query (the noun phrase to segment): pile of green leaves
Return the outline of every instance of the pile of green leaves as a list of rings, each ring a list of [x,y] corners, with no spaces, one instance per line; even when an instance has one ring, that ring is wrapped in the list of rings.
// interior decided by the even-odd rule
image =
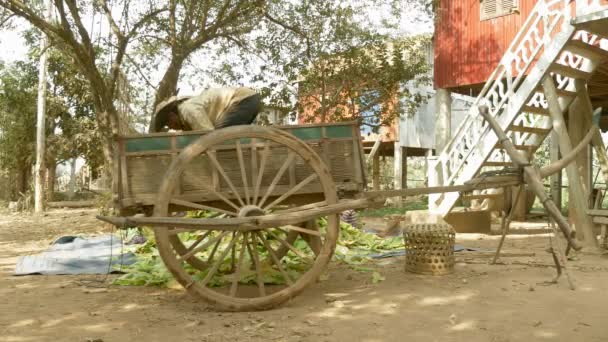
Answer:
[[[370,267],[364,266],[371,262],[370,254],[403,248],[403,241],[400,237],[382,238],[360,230],[342,222],[340,226],[340,233],[335,253],[335,258],[338,262],[348,265],[354,270],[362,272],[371,272],[373,282],[383,281],[384,277]],[[137,255],[137,261],[130,266],[122,267],[121,271],[126,273],[113,282],[117,285],[146,286],[171,286],[174,281],[171,273],[167,270],[160,257],[152,234],[145,229],[147,242],[137,247],[131,247],[131,251]],[[310,260],[305,260],[292,253],[288,253],[283,259],[283,267],[292,279],[296,279],[308,269]],[[216,275],[209,281],[209,285],[218,287],[231,284],[233,275],[230,271],[232,263],[229,255],[222,263]],[[280,271],[268,264],[264,264],[261,268],[265,284],[285,284],[286,280]],[[239,281],[242,284],[255,284],[256,278],[255,268],[250,267],[252,263],[247,252]],[[200,280],[206,277],[208,270],[200,271],[185,263],[185,270],[192,275],[194,280]],[[312,252],[304,240],[299,239],[294,242],[294,246],[306,255],[312,256]],[[180,234],[180,238],[186,243],[197,239],[201,235],[196,232]],[[267,259],[267,251],[260,246],[258,250],[261,260]],[[321,232],[326,228],[326,221],[321,218],[318,222]],[[206,257],[210,251],[204,251],[200,257]]]

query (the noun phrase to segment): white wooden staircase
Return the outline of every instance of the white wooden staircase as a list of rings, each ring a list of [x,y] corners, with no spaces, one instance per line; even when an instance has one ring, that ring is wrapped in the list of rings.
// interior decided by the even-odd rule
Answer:
[[[490,107],[490,114],[495,117],[519,150],[526,151],[530,156],[537,150],[553,128],[543,85],[546,76],[551,78],[556,89],[561,108],[567,108],[577,95],[575,80],[588,81],[602,61],[608,60],[608,37],[602,32],[586,31],[580,28],[608,26],[608,0],[539,0],[526,22],[513,41],[453,137],[437,158],[434,165],[429,165],[429,185],[458,185],[468,181],[482,171],[511,166],[509,158],[500,145],[496,136],[477,112],[477,105],[485,104]],[[445,216],[452,209],[459,197],[460,193],[447,193],[429,196],[429,210]],[[602,21],[603,25],[588,25],[590,21]]]

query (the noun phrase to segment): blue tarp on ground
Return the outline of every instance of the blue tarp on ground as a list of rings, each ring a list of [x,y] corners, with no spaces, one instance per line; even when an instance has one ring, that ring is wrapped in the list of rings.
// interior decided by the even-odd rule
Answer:
[[[129,265],[135,263],[135,255],[132,253],[123,253],[122,243],[120,239],[114,235],[108,234],[94,237],[90,237],[64,236],[55,241],[47,251],[37,254],[20,257],[17,262],[15,271],[15,275],[41,274],[46,275],[73,274],[103,274],[112,273],[115,267],[119,265]]]

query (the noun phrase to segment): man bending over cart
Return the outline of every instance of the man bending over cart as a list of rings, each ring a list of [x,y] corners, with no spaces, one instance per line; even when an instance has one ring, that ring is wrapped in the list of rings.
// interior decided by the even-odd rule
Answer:
[[[188,96],[180,97],[174,96],[162,102],[157,106],[153,120],[152,132],[160,132],[168,129],[185,131],[196,130],[212,130],[231,126],[252,124],[256,118],[261,108],[260,96],[254,90],[244,87],[236,88],[210,88],[195,96]]]

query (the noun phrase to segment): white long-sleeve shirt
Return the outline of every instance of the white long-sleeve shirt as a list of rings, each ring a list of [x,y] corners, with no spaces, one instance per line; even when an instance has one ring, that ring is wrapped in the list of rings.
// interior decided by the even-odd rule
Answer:
[[[220,122],[226,113],[242,100],[256,94],[253,89],[242,87],[227,87],[223,88],[214,88],[208,89],[178,105],[178,110],[182,120],[189,125],[192,130],[213,130],[218,122]]]

